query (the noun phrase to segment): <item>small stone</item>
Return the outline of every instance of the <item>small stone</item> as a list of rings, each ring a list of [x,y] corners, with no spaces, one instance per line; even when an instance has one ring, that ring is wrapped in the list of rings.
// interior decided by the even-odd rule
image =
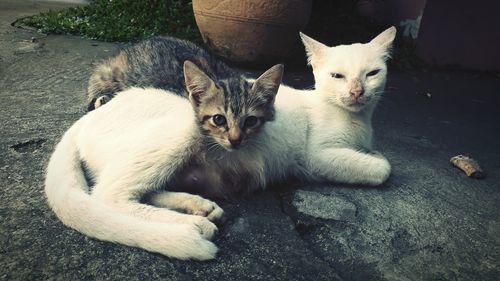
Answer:
[[[294,196],[292,204],[298,212],[317,218],[351,222],[355,220],[357,207],[352,203],[334,195],[324,195],[317,192],[298,190],[294,194]]]

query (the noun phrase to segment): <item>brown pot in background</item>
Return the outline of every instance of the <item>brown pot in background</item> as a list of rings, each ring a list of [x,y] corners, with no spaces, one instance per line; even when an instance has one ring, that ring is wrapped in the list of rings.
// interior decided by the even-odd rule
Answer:
[[[299,31],[305,27],[309,19],[311,8],[311,0],[193,0],[193,8],[196,21],[204,42],[218,55],[237,63],[263,64],[274,63],[284,60],[300,50]]]

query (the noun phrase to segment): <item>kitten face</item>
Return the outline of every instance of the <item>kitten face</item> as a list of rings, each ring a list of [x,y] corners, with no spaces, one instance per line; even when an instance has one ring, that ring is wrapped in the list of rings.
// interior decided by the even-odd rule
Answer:
[[[195,110],[202,132],[228,151],[232,151],[244,145],[256,135],[267,121],[274,120],[274,99],[281,81],[283,66],[277,65],[268,70],[252,83],[242,77],[226,79],[214,82],[191,62],[186,61],[184,65],[184,73],[190,100]]]
[[[316,89],[323,94],[326,101],[346,109],[353,112],[358,112],[367,107],[375,105],[384,89],[385,85],[387,72],[386,61],[389,57],[390,49],[396,33],[396,29],[391,27],[366,44],[362,44],[342,45],[334,47],[328,47],[303,34],[301,36],[308,55],[308,61],[312,65],[316,84]]]

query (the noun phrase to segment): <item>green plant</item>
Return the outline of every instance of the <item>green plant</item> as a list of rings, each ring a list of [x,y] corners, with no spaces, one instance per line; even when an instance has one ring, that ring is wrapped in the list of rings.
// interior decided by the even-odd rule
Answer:
[[[169,35],[194,41],[201,41],[195,22],[191,2],[184,0],[150,0],[146,1],[128,0],[95,0],[86,5],[55,11],[51,11],[19,20],[14,24],[34,27],[44,33],[81,35],[90,38],[105,41],[137,41],[155,35]]]

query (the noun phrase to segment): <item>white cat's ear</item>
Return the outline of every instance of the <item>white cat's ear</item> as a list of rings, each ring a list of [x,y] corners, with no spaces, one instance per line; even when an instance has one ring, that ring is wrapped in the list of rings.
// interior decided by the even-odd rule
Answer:
[[[319,59],[323,55],[324,51],[328,49],[328,46],[325,45],[315,40],[301,32],[299,32],[299,34],[305,47],[308,63],[314,67],[314,65]]]
[[[211,88],[216,86],[211,78],[207,76],[204,72],[193,63],[188,60],[184,62],[183,69],[186,87],[186,88],[189,93],[189,99],[195,106],[199,106],[202,100],[206,94],[209,94]]]
[[[277,93],[282,80],[283,73],[284,69],[284,64],[277,64],[269,69],[256,79],[252,87],[253,92],[263,96],[269,101],[273,101]]]
[[[373,39],[372,38],[371,42],[380,46],[387,49],[391,49],[393,41],[394,41],[396,34],[396,27],[392,26],[381,33]]]

